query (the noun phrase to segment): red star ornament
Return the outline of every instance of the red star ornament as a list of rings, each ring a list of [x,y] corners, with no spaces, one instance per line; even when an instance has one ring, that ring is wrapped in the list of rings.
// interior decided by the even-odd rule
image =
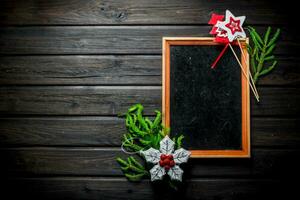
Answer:
[[[219,20],[215,26],[216,27],[215,34],[216,34],[215,41],[221,43],[227,43],[229,42],[227,34],[227,31],[219,27],[219,26],[221,22]]]
[[[214,26],[213,27],[211,31],[210,30],[210,34],[215,35],[216,35],[215,40],[216,42],[223,43],[227,43],[229,42],[227,36],[227,32],[224,30],[218,27],[220,23],[224,19],[224,15],[220,15],[213,13],[209,22],[207,23]]]
[[[216,25],[218,24],[218,22],[223,20],[224,19],[224,15],[220,15],[213,13],[209,22],[207,23],[214,26],[213,27],[211,31],[210,30],[210,34],[213,34],[214,35],[218,33],[216,32],[218,28]]]
[[[231,42],[237,38],[240,37],[245,38],[246,36],[245,32],[242,26],[244,22],[246,17],[244,16],[235,17],[229,10],[226,10],[225,21],[218,23],[218,27],[221,29],[225,30],[227,33],[227,37],[229,41],[230,42]]]
[[[212,14],[210,21],[207,23],[211,25],[216,25],[218,21],[222,21],[224,19],[224,15],[220,15],[213,13]]]
[[[237,32],[241,32],[240,21],[241,20],[234,20],[231,16],[230,18],[230,22],[227,24],[225,26],[230,29],[231,33],[235,34],[233,33]]]

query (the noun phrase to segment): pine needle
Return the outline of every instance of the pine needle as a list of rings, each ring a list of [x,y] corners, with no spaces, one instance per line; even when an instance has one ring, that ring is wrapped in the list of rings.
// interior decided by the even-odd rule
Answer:
[[[162,125],[161,112],[159,111],[155,111],[156,117],[152,120],[147,117],[143,116],[143,112],[144,108],[141,104],[137,104],[130,107],[126,113],[119,116],[124,116],[127,133],[123,135],[122,143],[127,151],[137,152],[151,148],[159,149],[161,140],[164,136],[168,134],[169,130]],[[121,158],[116,158],[116,160],[119,164],[121,169],[126,177],[131,181],[139,181],[144,177],[149,176],[149,166],[146,164],[141,162],[134,157],[130,156],[125,160]],[[175,138],[175,143],[177,148],[181,148],[183,137],[181,134],[178,138]],[[142,157],[138,153],[137,156]]]
[[[253,46],[248,45],[248,47],[247,47],[250,57],[251,70],[252,72],[254,82],[256,83],[260,77],[267,74],[273,70],[277,64],[277,62],[275,59],[275,55],[274,57],[273,52],[276,46],[276,42],[280,34],[280,29],[277,29],[271,40],[270,37],[272,29],[273,28],[269,27],[264,35],[263,40],[262,38],[253,27],[249,26],[249,30],[251,38],[252,44]],[[267,66],[270,61],[273,61],[271,65]]]

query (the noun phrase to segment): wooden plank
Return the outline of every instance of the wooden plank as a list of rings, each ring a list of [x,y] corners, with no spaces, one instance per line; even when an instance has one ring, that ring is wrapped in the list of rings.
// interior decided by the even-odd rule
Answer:
[[[0,84],[9,85],[20,85],[24,84],[29,85],[122,85],[126,84],[145,85],[161,85],[161,56],[17,56],[6,56],[4,57],[0,57]]]
[[[285,16],[290,9],[285,7],[278,10],[275,2],[268,2],[256,0],[252,1],[241,0],[237,4],[234,0],[230,0],[219,2],[208,2],[204,0],[191,0],[187,1],[175,0],[169,0],[165,1],[155,0],[150,1],[144,0],[133,0],[129,1],[117,0],[112,1],[110,0],[99,1],[87,0],[75,0],[69,1],[63,0],[45,1],[41,2],[37,0],[29,0],[25,2],[20,0],[5,0],[1,4],[0,12],[1,24],[35,24],[41,24],[45,25],[50,24],[139,24],[194,24],[207,23],[212,12],[216,12],[225,13],[225,10],[229,8],[235,15],[247,15],[247,23],[262,24],[274,24],[283,23],[284,18],[279,16]]]
[[[115,160],[116,157],[122,155],[121,150],[116,148],[112,149],[96,148],[40,148],[23,148],[1,149],[0,153],[4,160],[1,170],[18,174],[44,175],[48,174],[69,175],[82,175],[86,174],[95,175],[109,175],[111,176],[122,175],[118,165]]]
[[[240,176],[263,177],[269,177],[286,178],[298,174],[299,164],[296,164],[294,159],[299,156],[300,152],[299,150],[286,150],[268,149],[264,149],[252,148],[251,153],[251,159],[225,159],[221,160],[217,158],[215,159],[193,159],[187,166],[186,170],[189,174],[186,175],[188,176],[194,177],[197,176],[201,177],[206,176]]]
[[[161,105],[161,86],[71,86],[57,86],[53,87],[41,86],[32,87],[22,86],[18,87],[0,87],[0,114],[5,115],[15,115],[19,114],[26,115],[114,115],[125,112],[132,104],[141,103],[145,106],[145,114],[153,114],[155,109],[160,109]],[[256,116],[283,115],[297,115],[299,112],[300,90],[297,88],[258,88],[261,98],[261,103],[252,102],[252,106],[251,113]]]
[[[265,85],[282,85],[289,86],[287,85],[293,86],[291,85],[298,86],[300,83],[300,68],[298,65],[298,59],[296,58],[290,58],[278,57],[278,63],[274,70],[270,73],[265,76],[260,77],[258,83],[256,83],[260,86]]]
[[[50,178],[29,178],[9,179],[4,185],[2,194],[9,194],[10,197],[21,196],[22,198],[27,197],[31,199],[87,199],[91,200],[96,199],[142,199],[146,200],[155,199],[164,199],[168,200],[175,199],[201,200],[224,199],[232,200],[237,199],[247,200],[260,199],[292,199],[296,193],[296,186],[287,181],[264,179],[252,180],[254,179],[235,179],[229,178],[207,179],[207,178],[187,180],[183,186],[179,187],[179,190],[170,189],[166,184],[158,183],[151,183],[148,181],[144,181],[136,183],[129,182],[122,178],[109,178],[87,177],[54,177]]]
[[[61,115],[115,115],[126,112],[131,105],[138,103],[145,105],[145,112],[149,114],[153,114],[155,109],[159,109],[161,102],[161,86],[125,86],[121,87],[117,86],[74,86],[68,87],[56,86],[54,87],[4,87],[0,88],[0,114],[18,114]]]
[[[0,28],[0,54],[7,55],[16,54],[20,55],[37,54],[86,54],[161,54],[162,50],[162,37],[170,36],[181,37],[186,37],[191,36],[195,37],[202,36],[209,36],[210,26],[184,26],[179,26],[49,26],[4,27]],[[289,54],[296,55],[299,50],[299,36],[290,31],[286,26],[282,30],[281,39],[275,51],[276,54]]]
[[[39,147],[20,147],[16,148],[2,148],[0,152],[2,162],[1,167],[1,171],[12,176],[27,175],[55,175],[106,176],[121,176],[122,174],[120,167],[116,161],[116,157],[128,157],[118,147],[114,148],[101,148],[91,147],[77,148]],[[253,177],[257,176],[268,177],[282,177],[290,175],[295,172],[297,172],[300,165],[295,163],[294,158],[299,157],[300,151],[296,150],[290,150],[260,149],[254,148],[252,151],[252,157],[248,159],[191,159],[188,164],[183,166],[186,172],[186,176],[190,177],[201,176],[249,176]]]
[[[261,116],[266,115],[270,116],[271,115],[286,115],[290,114],[293,115],[297,115],[299,112],[300,107],[298,106],[300,99],[300,92],[299,88],[265,88],[261,87],[263,88],[258,88],[258,91],[260,95],[260,101],[258,104],[252,95],[251,102],[251,109],[250,113],[252,113],[252,115],[259,115]]]
[[[141,56],[16,56],[4,56],[0,57],[0,84],[3,85],[88,85],[126,85],[130,84],[135,85],[161,85],[161,56],[146,56]],[[280,56],[278,59],[279,65],[267,76],[262,77],[259,81],[258,85],[290,85],[288,86],[300,85],[300,68],[298,64],[299,59],[295,58],[287,58]]]
[[[33,145],[40,146],[116,146],[121,146],[121,138],[124,133],[126,133],[124,119],[113,117],[42,117],[34,118],[0,118],[0,146],[18,146],[16,145],[24,146],[29,146]]]
[[[298,148],[300,143],[300,135],[297,130],[300,130],[300,119],[289,119],[259,118],[251,118],[251,139],[252,145],[256,146],[273,147],[271,146],[283,147],[283,146],[291,148],[294,147]]]
[[[26,118],[0,118],[0,145],[3,146],[83,146],[121,146],[121,138],[124,133],[126,133],[124,119],[113,117],[31,117]],[[297,148],[300,144],[300,136],[298,133],[300,126],[300,119],[266,118],[252,118],[251,125],[251,142],[252,146],[269,147],[281,147]]]

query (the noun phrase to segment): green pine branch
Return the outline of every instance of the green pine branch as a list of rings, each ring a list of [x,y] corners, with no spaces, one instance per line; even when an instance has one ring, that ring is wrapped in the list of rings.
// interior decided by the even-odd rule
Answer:
[[[273,54],[274,49],[276,46],[276,42],[280,34],[280,29],[277,29],[275,33],[272,37],[270,37],[271,33],[271,27],[268,27],[268,28],[264,36],[265,37],[261,37],[253,27],[249,26],[249,30],[252,43],[252,46],[248,44],[247,48],[250,56],[250,62],[253,79],[255,83],[258,81],[259,77],[267,74],[274,69],[277,64],[277,60],[276,62],[275,57]]]
[[[140,103],[135,105],[131,106],[128,110],[123,116],[125,116],[125,121],[127,133],[123,135],[122,143],[124,148],[128,151],[134,152],[138,152],[141,150],[146,150],[151,147],[159,150],[160,142],[168,133],[170,130],[162,125],[161,111],[155,111],[156,115],[154,119],[152,120],[147,117],[143,116],[143,112],[144,108]],[[139,181],[144,177],[149,176],[149,171],[148,167],[144,164],[142,164],[133,157],[131,156],[125,160],[119,157],[116,159],[120,166],[125,176],[131,181]],[[177,148],[181,148],[183,137],[182,135],[174,139]],[[136,154],[140,157],[142,155]]]
[[[130,107],[125,115],[126,128],[128,132],[127,134],[124,134],[123,138],[124,146],[130,151],[134,151],[134,152],[138,151],[152,147],[158,149],[160,140],[166,135],[166,129],[162,126],[161,119],[161,111],[155,111],[156,115],[153,121],[147,117],[143,117],[143,112],[144,108],[141,104],[137,104],[131,107]]]
[[[183,136],[182,134],[177,137],[178,138],[175,137],[172,139],[175,144],[175,148],[178,149],[182,147],[183,140],[184,138],[184,134]]]
[[[125,160],[121,158],[116,158],[117,161],[121,167],[122,170],[125,176],[126,177],[131,181],[137,181],[141,180],[144,176],[149,176],[149,174],[148,170],[146,170],[144,166],[137,161],[134,157],[130,156]]]

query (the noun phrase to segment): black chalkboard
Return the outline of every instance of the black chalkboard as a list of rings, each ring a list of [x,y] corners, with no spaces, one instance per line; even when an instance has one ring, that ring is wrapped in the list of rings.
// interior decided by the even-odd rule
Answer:
[[[225,46],[207,43],[202,44],[192,43],[180,43],[170,44],[167,49],[167,62],[170,68],[163,73],[168,73],[167,78],[169,82],[168,87],[164,89],[168,91],[168,109],[170,132],[171,138],[180,134],[185,135],[184,147],[190,150],[196,150],[218,152],[232,150],[232,152],[242,152],[245,150],[243,144],[243,123],[242,110],[248,107],[242,106],[242,80],[243,78],[240,67],[229,47],[217,65],[215,69],[211,69],[211,65]],[[235,51],[240,57],[240,51],[238,46],[234,46]]]

